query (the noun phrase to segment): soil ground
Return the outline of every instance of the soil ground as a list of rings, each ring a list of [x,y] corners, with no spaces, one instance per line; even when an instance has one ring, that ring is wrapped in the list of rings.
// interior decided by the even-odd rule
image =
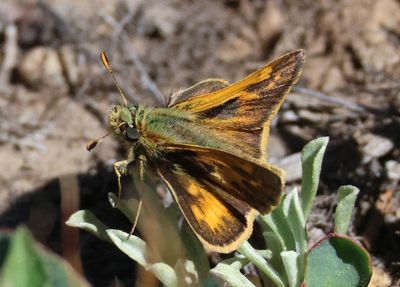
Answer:
[[[372,254],[374,267],[374,286],[400,286],[400,208],[400,0],[343,0],[333,1],[291,0],[159,1],[55,0],[38,2],[3,0],[0,5],[0,227],[13,228],[20,224],[26,224],[38,240],[58,253],[63,253],[61,230],[63,229],[59,179],[69,175],[78,176],[80,193],[80,208],[90,209],[110,226],[129,230],[130,224],[107,203],[107,192],[116,190],[116,179],[111,164],[124,158],[124,151],[111,137],[106,139],[91,154],[85,150],[86,141],[107,133],[107,112],[114,103],[122,103],[113,82],[99,61],[99,51],[107,50],[115,73],[130,102],[155,105],[175,91],[207,78],[222,78],[234,82],[272,59],[289,51],[304,48],[308,54],[301,81],[288,97],[271,129],[269,159],[287,170],[288,187],[299,185],[298,153],[307,141],[320,136],[330,136],[330,141],[322,169],[321,184],[309,226],[311,242],[332,231],[333,211],[335,207],[335,192],[340,185],[351,184],[361,188],[350,234],[362,241]],[[136,276],[133,264],[113,247],[81,232],[81,254],[85,276],[95,286],[112,286],[117,278],[123,286],[133,286]]]

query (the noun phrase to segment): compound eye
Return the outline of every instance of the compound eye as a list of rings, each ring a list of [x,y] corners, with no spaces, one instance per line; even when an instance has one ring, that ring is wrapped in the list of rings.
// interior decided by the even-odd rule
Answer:
[[[139,137],[139,133],[137,129],[133,127],[129,127],[129,125],[126,130],[126,138],[129,140],[137,140]]]

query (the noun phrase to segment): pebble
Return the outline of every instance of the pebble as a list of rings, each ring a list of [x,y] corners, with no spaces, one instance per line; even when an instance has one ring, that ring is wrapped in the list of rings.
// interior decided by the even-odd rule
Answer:
[[[66,85],[61,64],[60,59],[55,49],[40,46],[33,49],[24,55],[18,69],[20,74],[29,85],[35,88],[39,88],[43,86],[57,88],[65,88]],[[67,66],[69,75],[72,81],[75,82],[78,76],[73,49],[66,47],[59,48],[60,49]]]
[[[274,163],[285,171],[285,182],[290,183],[301,179],[302,174],[301,157],[301,153],[299,152],[300,153],[295,153],[287,156],[278,160]]]
[[[400,162],[394,160],[390,160],[385,163],[385,167],[388,178],[392,180],[400,180]]]
[[[287,111],[282,112],[279,117],[280,122],[283,123],[294,123],[299,121],[299,117],[295,112],[291,110],[287,110]]]
[[[368,160],[365,161],[369,161],[372,158],[379,158],[386,155],[387,154],[394,148],[394,145],[392,141],[384,137],[372,134],[366,134],[361,136],[358,140],[358,141],[361,146],[361,150],[366,156]]]

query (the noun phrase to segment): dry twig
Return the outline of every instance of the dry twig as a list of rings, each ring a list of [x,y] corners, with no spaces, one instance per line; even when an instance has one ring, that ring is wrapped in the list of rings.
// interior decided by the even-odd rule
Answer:
[[[11,76],[12,70],[16,67],[18,54],[19,54],[18,43],[18,27],[14,24],[8,24],[5,29],[5,46],[4,59],[1,67],[0,74],[0,86],[2,91],[8,94],[9,90],[9,84]]]
[[[335,95],[327,95],[323,93],[306,88],[297,86],[296,86],[291,89],[295,93],[306,95],[312,97],[328,102],[339,105],[351,110],[361,113],[367,113],[372,114],[378,116],[388,115],[392,115],[392,112],[390,110],[386,109],[377,108],[351,102]]]
[[[166,105],[166,100],[162,93],[154,82],[150,77],[139,57],[133,45],[123,37],[122,36],[122,41],[124,44],[124,51],[129,57],[132,61],[139,72],[141,80],[145,88],[149,90],[157,100],[159,102]],[[116,45],[116,41],[119,36],[123,33],[126,25],[132,20],[134,13],[130,8],[127,14],[123,17],[121,21],[117,21],[110,15],[104,13],[100,13],[100,16],[114,29],[113,36],[113,46]]]
[[[320,92],[312,90],[307,88],[296,86],[292,88],[293,92],[309,96],[325,101],[340,105],[345,107],[351,110],[362,112],[365,112],[366,110],[365,108],[359,105],[334,96],[333,95],[329,95],[329,96]]]
[[[138,70],[140,74],[141,80],[146,88],[152,93],[159,103],[164,104],[166,104],[166,99],[158,88],[156,84],[151,79],[140,59],[135,50],[132,44],[126,44],[125,46],[125,50],[127,54],[128,54]],[[127,41],[124,42],[128,43]]]

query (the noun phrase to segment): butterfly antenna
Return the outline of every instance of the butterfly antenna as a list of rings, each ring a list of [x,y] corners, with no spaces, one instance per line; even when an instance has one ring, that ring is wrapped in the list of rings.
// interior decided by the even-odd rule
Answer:
[[[136,228],[138,221],[142,206],[143,201],[144,200],[140,199],[136,215],[134,223],[128,237],[129,240],[129,238],[134,232]]]
[[[89,141],[86,145],[86,149],[89,151],[93,150],[98,144],[99,143],[106,137],[113,133],[122,126],[126,124],[125,123],[121,123],[121,124],[109,132],[102,136],[97,139]]]
[[[100,58],[103,64],[108,71],[112,77],[115,83],[120,94],[123,99],[125,106],[128,106],[128,103],[124,93],[123,92],[112,70],[107,57],[105,51],[102,51],[100,55]]]
[[[101,141],[102,140],[106,137],[113,133],[114,131],[115,130],[111,131],[97,139],[89,141],[86,145],[86,149],[89,151],[93,150]]]

